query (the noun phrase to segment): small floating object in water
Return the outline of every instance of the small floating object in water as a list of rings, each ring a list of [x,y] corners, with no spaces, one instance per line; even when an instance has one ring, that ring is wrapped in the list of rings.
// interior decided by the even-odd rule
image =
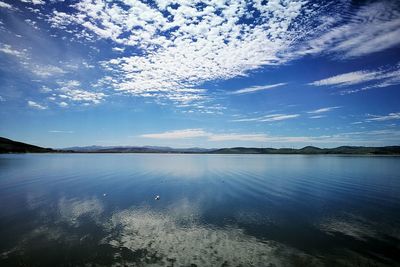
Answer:
[[[107,194],[105,193],[103,193],[103,197],[107,196]]]
[[[155,200],[159,200],[160,198],[159,194],[158,196],[157,194],[155,197]]]

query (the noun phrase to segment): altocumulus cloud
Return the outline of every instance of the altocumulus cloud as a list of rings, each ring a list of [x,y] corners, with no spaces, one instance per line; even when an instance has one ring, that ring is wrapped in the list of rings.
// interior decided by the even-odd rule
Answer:
[[[313,3],[305,1],[269,1],[265,4],[260,1],[156,1],[152,4],[135,0],[115,2],[85,0],[71,5],[70,12],[55,9],[47,18],[52,27],[62,29],[72,33],[79,39],[91,42],[98,39],[107,39],[114,43],[114,52],[124,54],[99,62],[108,72],[110,86],[116,90],[139,96],[163,97],[176,102],[190,103],[203,100],[204,95],[196,91],[188,92],[187,88],[196,88],[206,81],[225,79],[246,75],[250,71],[266,65],[279,65],[307,54],[327,53],[353,57],[375,52],[397,45],[400,41],[395,37],[400,25],[400,15],[394,1],[383,4],[370,4],[356,11],[352,10],[350,1],[342,1],[338,3]],[[237,94],[269,89],[273,87],[254,87],[237,91]],[[133,54],[126,53],[126,48],[134,48],[137,52]],[[349,15],[357,18],[348,21]],[[346,13],[346,16],[337,15],[340,13]],[[340,9],[347,12],[335,12]]]
[[[107,40],[110,45],[108,56],[96,58],[91,66],[102,66],[105,75],[97,81],[92,83],[124,93],[157,99],[167,99],[179,105],[194,105],[208,101],[211,94],[202,88],[203,83],[211,81],[224,80],[247,75],[254,70],[273,65],[280,65],[308,54],[326,54],[337,59],[344,59],[363,56],[390,48],[400,44],[400,8],[396,1],[385,1],[370,3],[355,7],[352,1],[311,1],[289,0],[262,1],[258,0],[248,1],[209,0],[205,1],[179,0],[156,0],[152,3],[136,0],[107,1],[101,0],[66,1],[63,5],[57,5],[62,1],[20,0],[28,6],[24,9],[34,12],[35,17],[33,27],[44,27],[46,22],[56,31],[59,37],[71,39],[93,45],[99,40]],[[338,77],[316,81],[311,85],[351,85],[373,80],[382,73],[378,71],[356,71]],[[26,59],[23,65],[42,80],[64,75],[70,71],[64,66],[55,64],[51,65],[28,64]],[[86,98],[96,99],[85,103],[97,103],[102,101],[106,95],[89,95],[84,91],[91,91],[92,87],[85,89],[72,89],[63,95],[74,101],[80,93]],[[273,84],[239,89],[232,94],[252,93],[277,87],[285,84]],[[10,56],[25,58],[24,52],[5,44],[0,46],[0,51]],[[17,10],[13,5],[0,1],[0,9],[10,12]],[[398,82],[395,77],[377,86],[382,87]]]

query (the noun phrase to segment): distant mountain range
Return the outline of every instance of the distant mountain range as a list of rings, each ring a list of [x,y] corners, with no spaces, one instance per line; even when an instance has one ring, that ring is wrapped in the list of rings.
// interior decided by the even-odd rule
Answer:
[[[110,147],[98,146],[73,147],[58,149],[45,148],[24,143],[15,141],[5,138],[0,137],[0,153],[180,153],[203,154],[351,154],[374,155],[400,155],[400,146],[373,147],[353,146],[342,146],[334,148],[321,148],[309,146],[300,149],[284,148],[256,148],[240,147],[216,149],[190,148],[176,148],[153,146],[145,146],[141,147],[133,146],[114,146]]]
[[[61,149],[59,150],[66,151],[82,152],[91,153],[205,153],[215,151],[216,149],[192,148],[175,148],[155,146],[144,146],[140,147],[136,146],[111,146],[107,147],[103,146],[86,146],[84,147],[70,147]]]

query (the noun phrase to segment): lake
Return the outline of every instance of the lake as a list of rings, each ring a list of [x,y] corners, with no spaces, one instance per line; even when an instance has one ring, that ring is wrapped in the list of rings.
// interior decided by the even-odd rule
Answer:
[[[400,266],[400,157],[293,155],[206,155],[172,154],[0,154],[0,266],[271,266]]]

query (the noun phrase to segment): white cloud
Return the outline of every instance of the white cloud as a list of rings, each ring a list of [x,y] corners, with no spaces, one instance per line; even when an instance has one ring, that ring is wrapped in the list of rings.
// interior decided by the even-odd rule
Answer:
[[[68,107],[68,103],[65,102],[61,102],[57,104],[61,107]]]
[[[62,93],[57,96],[63,99],[66,99],[74,101],[90,103],[94,104],[98,104],[103,101],[106,96],[104,93],[98,92],[93,92],[87,91],[80,89],[62,88],[58,90]]]
[[[28,106],[33,108],[43,110],[47,109],[47,107],[37,103],[38,102],[30,101],[30,100],[26,103],[28,103]]]
[[[20,0],[21,2],[37,5],[42,5],[46,3],[44,0]]]
[[[61,75],[67,73],[66,71],[59,67],[51,65],[33,65],[31,70],[34,74],[43,78],[47,78],[51,76],[56,76]]]
[[[342,95],[350,94],[359,92],[376,88],[383,88],[395,85],[400,84],[400,64],[399,64],[394,68],[382,71],[381,75],[377,76],[375,83],[360,88],[343,90],[339,93]]]
[[[101,103],[107,96],[106,93],[89,91],[81,89],[81,82],[77,80],[70,80],[66,81],[57,81],[57,84],[62,86],[56,90],[59,93],[55,95],[62,100],[59,104],[62,107],[67,107],[68,103],[64,101],[66,100],[80,102],[84,104],[84,105],[97,104]]]
[[[324,79],[316,81],[309,83],[309,85],[318,86],[337,86],[335,87],[353,86],[361,84],[367,84],[360,88],[354,88],[343,90],[339,92],[341,95],[345,95],[359,92],[375,88],[382,88],[394,85],[400,84],[400,64],[398,64],[393,67],[387,68],[382,67],[377,70],[363,70],[346,73],[334,76]]]
[[[26,54],[23,52],[12,48],[12,46],[5,44],[0,44],[0,52],[17,57],[22,57]]]
[[[333,110],[336,109],[340,108],[339,106],[336,106],[332,107],[327,107],[314,110],[306,112],[312,114],[316,114],[328,112]]]
[[[74,133],[74,131],[70,131],[60,130],[50,130],[49,133],[66,133],[71,134],[69,133]]]
[[[260,86],[254,86],[246,88],[244,88],[231,92],[231,94],[240,94],[251,93],[263,90],[267,90],[271,89],[285,85],[287,84],[285,83],[280,83],[276,84]]]
[[[46,86],[43,86],[38,90],[42,93],[49,93],[53,91],[52,89]]]
[[[380,121],[395,120],[400,119],[400,112],[395,112],[397,113],[390,113],[387,115],[368,115],[372,118],[367,119],[367,121]]]
[[[124,51],[124,57],[114,53],[114,57],[98,63],[107,71],[106,77],[113,77],[102,81],[110,88],[137,96],[151,97],[160,102],[165,99],[181,104],[193,104],[204,101],[204,95],[198,91],[190,93],[184,90],[190,88],[200,88],[204,82],[228,79],[247,75],[252,71],[266,66],[279,65],[308,54],[320,54],[324,53],[343,58],[355,57],[385,50],[400,44],[400,12],[396,1],[383,1],[379,3],[369,3],[357,8],[348,1],[325,1],[316,3],[304,1],[247,1],[241,0],[233,1],[221,0],[198,2],[200,1],[158,1],[154,4],[137,0],[108,1],[104,0],[82,0],[71,5],[68,13],[56,9],[46,18],[52,27],[61,29],[78,39],[93,42],[103,38],[111,42],[113,51],[120,52]],[[379,73],[361,71],[315,82],[312,85],[351,85],[374,79]],[[269,89],[273,87],[253,87],[237,90],[237,94]],[[248,21],[253,14],[257,19]],[[136,51],[129,54],[125,51]]]
[[[308,118],[314,119],[318,119],[326,117],[325,115],[317,115],[315,116],[311,116]]]
[[[348,11],[344,8],[337,14],[343,14],[329,18],[328,22],[334,25],[340,26],[332,26],[324,28],[305,45],[301,48],[299,48],[297,53],[302,55],[306,54],[327,53],[333,54],[340,58],[350,58],[357,57],[385,50],[400,44],[400,40],[398,37],[400,34],[400,10],[397,1],[382,1],[368,4],[356,9],[356,12]]]
[[[371,81],[378,79],[382,73],[383,72],[369,71],[356,71],[354,72],[346,73],[320,80],[309,83],[310,85],[317,86],[331,86],[329,85],[338,86],[352,85],[356,84],[363,83]]]
[[[260,117],[248,118],[244,118],[232,120],[232,121],[237,122],[248,122],[253,121],[266,122],[270,122],[286,120],[296,118],[300,116],[300,114],[268,114],[270,115],[265,115]]]
[[[121,52],[121,53],[125,51],[125,48],[121,47],[113,47],[112,50],[116,52]]]
[[[239,133],[220,134],[207,132],[202,129],[186,129],[182,130],[169,131],[161,133],[145,134],[139,136],[144,138],[159,139],[184,139],[193,138],[206,137],[208,141],[247,141],[262,142],[267,140],[266,134],[237,134]]]
[[[181,139],[192,138],[203,137],[208,135],[209,134],[201,129],[185,129],[183,130],[179,130],[164,132],[162,133],[144,134],[139,137],[147,138],[156,139]]]
[[[250,71],[265,65],[275,65],[286,61],[283,53],[301,33],[300,28],[294,23],[300,15],[304,17],[309,16],[300,10],[308,4],[302,1],[268,2],[265,6],[258,2],[252,3],[245,1],[230,2],[224,1],[209,1],[203,8],[190,0],[174,6],[172,2],[166,2],[155,7],[136,0],[124,1],[124,5],[103,1],[94,1],[84,0],[72,6],[75,12],[71,14],[55,11],[49,19],[53,27],[68,29],[77,36],[91,41],[96,38],[112,40],[119,47],[134,47],[140,52],[135,55],[115,58],[102,62],[102,66],[113,74],[113,82],[109,84],[117,90],[140,96],[144,95],[169,99],[175,102],[187,102],[187,94],[192,102],[203,101],[202,97],[197,98],[198,92],[190,93],[183,91],[189,88],[194,88],[206,81],[232,78],[237,76],[246,75]],[[262,13],[256,24],[245,23],[240,20],[248,15],[250,7]],[[77,25],[86,29],[85,34],[77,29]]]
[[[11,5],[2,1],[0,1],[0,8],[4,8],[12,10],[14,10],[14,7]]]
[[[209,136],[208,140],[211,141],[243,141],[260,142],[264,142],[268,141],[268,139],[267,135],[263,134],[245,134],[231,133],[229,134],[213,134]]]

